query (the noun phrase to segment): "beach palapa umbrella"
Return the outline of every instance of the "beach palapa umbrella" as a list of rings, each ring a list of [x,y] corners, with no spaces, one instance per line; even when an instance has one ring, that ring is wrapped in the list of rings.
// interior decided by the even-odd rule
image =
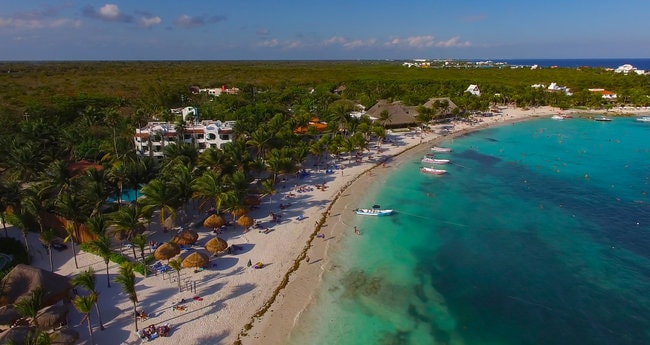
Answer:
[[[192,230],[184,230],[179,234],[175,236],[171,241],[180,245],[184,245],[193,244],[197,241],[199,236],[198,233]]]
[[[209,261],[209,256],[204,253],[196,251],[187,256],[182,262],[182,266],[186,268],[195,268],[202,267],[206,266]]]
[[[154,253],[154,258],[157,260],[168,260],[179,254],[181,250],[179,245],[175,243],[171,242],[166,242],[157,248]]]
[[[247,214],[247,212],[246,208],[242,207],[238,207],[238,208],[233,209],[231,213],[232,214],[234,218],[238,218]]]
[[[4,306],[0,307],[0,325],[11,325],[17,320],[21,318],[21,316],[14,308],[13,304],[9,304]]]
[[[237,221],[237,225],[238,224],[246,229],[247,229],[254,225],[254,219],[251,217],[246,215],[242,215]]]
[[[220,216],[216,214],[213,214],[206,218],[204,222],[204,226],[210,228],[216,229],[226,224],[225,220]]]
[[[79,338],[79,334],[76,330],[68,328],[64,328],[56,332],[53,338],[52,343],[54,345],[72,345],[76,343]]]
[[[211,239],[205,244],[205,249],[212,254],[215,255],[219,252],[226,250],[228,247],[228,245],[226,241],[218,237],[215,237]]]
[[[47,330],[53,329],[61,325],[66,323],[69,311],[66,305],[57,304],[41,309],[36,318],[40,329]]]
[[[11,344],[13,343],[18,344],[24,344],[30,336],[34,334],[36,330],[34,327],[21,326],[10,328],[0,334],[0,344]]]

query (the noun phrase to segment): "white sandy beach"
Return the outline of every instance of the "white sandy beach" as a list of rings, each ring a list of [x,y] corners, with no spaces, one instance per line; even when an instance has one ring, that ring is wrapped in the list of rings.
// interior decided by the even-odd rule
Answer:
[[[387,167],[382,167],[382,162],[420,144],[425,145],[444,138],[436,126],[433,132],[395,132],[388,137],[394,142],[382,145],[384,152],[365,152],[361,161],[349,165],[346,154],[338,164],[344,168],[328,174],[312,165],[314,161],[304,164],[310,174],[301,180],[290,174],[285,182],[278,182],[277,193],[271,200],[265,198],[259,208],[252,210],[249,215],[274,230],[266,234],[254,229],[245,234],[238,225],[231,226],[219,237],[239,246],[240,250],[211,259],[209,268],[197,273],[190,269],[181,270],[182,287],[196,286],[196,292],[186,290],[179,292],[175,273],[147,277],[137,276],[137,289],[139,308],[150,314],[150,319],[139,323],[140,328],[151,324],[160,325],[169,323],[171,330],[169,336],[152,340],[153,344],[232,344],[240,341],[244,344],[281,344],[285,342],[297,317],[306,308],[318,287],[321,271],[328,269],[328,245],[341,239],[342,232],[351,230],[341,222],[341,209],[354,203],[355,195],[360,195],[379,175],[388,173],[399,158],[387,160]],[[106,288],[105,265],[100,257],[82,252],[78,254],[79,269],[75,268],[71,247],[61,252],[54,251],[55,273],[72,276],[90,267],[95,268],[102,317],[106,330],[100,331],[96,314],[92,313],[95,343],[104,345],[139,344],[145,341],[138,338],[134,328],[132,304],[122,292],[121,286],[112,281],[118,270],[117,264],[110,263],[111,287]],[[479,124],[454,123],[449,135],[457,135],[464,132],[534,117],[557,114],[560,110],[550,107],[526,110],[508,108],[496,116],[483,118]],[[82,316],[71,306],[69,327],[76,329],[81,335],[80,344],[90,344],[86,323],[80,324]],[[49,261],[45,251],[38,243],[36,234],[29,234],[34,250],[33,265],[49,270]],[[156,224],[146,233],[151,240],[165,242],[174,234],[162,232]],[[204,251],[203,244],[213,236],[211,229],[200,227],[198,231],[200,235],[196,250]],[[186,311],[173,311],[171,306],[184,298]],[[281,213],[281,223],[271,223],[269,212]],[[206,215],[190,211],[192,222],[200,222]],[[246,265],[250,259],[252,263],[263,262],[266,266],[259,270]],[[10,234],[22,241],[22,234],[14,228]],[[300,192],[294,191],[295,186],[304,186],[308,191]],[[315,188],[315,184],[327,184],[325,191]],[[131,249],[124,248],[122,252],[131,257]],[[280,210],[279,205],[289,203],[290,207]],[[315,237],[318,232],[325,234],[325,239]],[[352,184],[356,194],[345,189]],[[325,220],[324,226],[317,230],[320,220]],[[337,197],[345,202],[332,203]],[[295,196],[289,197],[291,191]]]

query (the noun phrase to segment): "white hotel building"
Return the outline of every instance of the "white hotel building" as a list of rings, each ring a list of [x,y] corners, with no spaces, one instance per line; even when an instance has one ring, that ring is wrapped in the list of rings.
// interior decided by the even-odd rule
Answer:
[[[219,121],[205,120],[195,124],[188,124],[182,131],[176,128],[174,124],[167,122],[149,122],[144,128],[137,128],[134,137],[135,145],[135,149],[138,155],[155,157],[158,159],[162,159],[165,146],[176,144],[182,140],[184,143],[192,144],[201,152],[208,148],[222,148],[223,144],[234,141],[234,121]]]

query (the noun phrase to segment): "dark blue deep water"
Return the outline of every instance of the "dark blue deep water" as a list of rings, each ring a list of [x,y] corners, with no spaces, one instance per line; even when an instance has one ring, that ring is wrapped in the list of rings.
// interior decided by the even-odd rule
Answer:
[[[394,216],[354,218],[364,233],[361,237],[349,232],[331,257],[333,262],[323,274],[323,284],[314,304],[308,308],[292,333],[290,344],[500,344],[507,345],[538,344],[650,344],[650,124],[637,122],[630,118],[616,118],[607,124],[574,117],[568,120],[541,119],[476,132],[446,143],[454,151],[446,155],[452,162],[444,176],[427,176],[419,173],[419,158],[404,162],[394,173],[375,184],[382,187],[367,195],[366,205],[375,203],[398,211]]]

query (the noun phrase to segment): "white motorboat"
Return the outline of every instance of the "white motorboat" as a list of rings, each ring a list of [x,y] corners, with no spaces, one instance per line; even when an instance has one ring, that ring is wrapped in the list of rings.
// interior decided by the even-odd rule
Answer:
[[[421,167],[420,170],[423,173],[433,175],[441,175],[446,173],[447,171],[442,169],[438,169],[427,167]]]
[[[430,149],[434,152],[438,152],[441,153],[450,152],[452,151],[451,148],[435,146]]]
[[[636,118],[636,121],[641,122],[650,122],[650,116],[644,116]]]
[[[438,159],[430,157],[425,156],[421,161],[422,163],[429,164],[447,164],[451,161],[450,160],[446,159]]]
[[[359,215],[378,216],[385,216],[390,215],[394,212],[393,211],[392,209],[354,209],[355,213]]]

